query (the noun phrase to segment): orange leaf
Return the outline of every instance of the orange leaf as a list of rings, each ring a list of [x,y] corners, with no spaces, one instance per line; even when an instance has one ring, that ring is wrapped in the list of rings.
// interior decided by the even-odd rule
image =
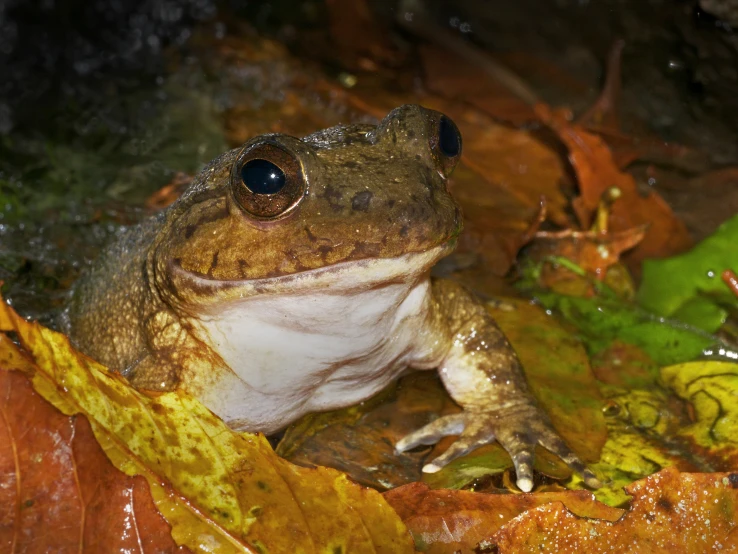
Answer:
[[[141,476],[129,477],[113,466],[97,443],[88,421],[84,416],[65,416],[34,391],[27,377],[18,371],[0,371],[0,551],[5,552],[161,552],[190,552],[185,548],[178,549],[171,535],[171,528],[155,507],[146,480]]]
[[[450,552],[493,552],[485,549],[485,541],[504,525],[531,508],[556,502],[562,502],[581,517],[596,517],[609,521],[615,521],[622,515],[622,510],[609,507],[596,501],[591,493],[584,491],[576,491],[498,495],[451,490],[430,490],[426,484],[413,483],[385,493],[385,497],[410,529],[415,539],[417,547],[430,554],[444,554]]]
[[[646,224],[649,226],[644,239],[631,254],[631,261],[639,262],[645,258],[661,257],[683,251],[689,247],[692,242],[685,225],[675,215],[663,199],[654,192],[644,196],[640,195],[633,177],[619,170],[608,147],[602,138],[585,130],[580,126],[569,122],[564,114],[554,111],[542,104],[537,104],[536,109],[539,118],[557,134],[569,151],[569,158],[578,178],[580,196],[574,199],[573,206],[582,228],[589,227],[604,192],[615,186],[620,192],[619,198],[613,202],[610,214],[610,228],[614,231],[622,231]]]
[[[546,551],[600,553],[625,553],[636,552],[666,554],[700,554],[720,551],[735,552],[738,547],[738,535],[734,531],[738,523],[738,474],[699,474],[679,473],[676,469],[670,468],[629,485],[624,489],[633,497],[630,510],[617,522],[579,518],[562,503],[550,504],[530,511],[506,525],[492,536],[489,543],[496,544],[498,553],[537,553]]]

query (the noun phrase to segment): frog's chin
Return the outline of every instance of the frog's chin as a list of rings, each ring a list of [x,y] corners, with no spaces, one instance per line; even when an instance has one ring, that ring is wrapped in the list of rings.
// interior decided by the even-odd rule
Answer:
[[[293,274],[269,278],[246,280],[215,280],[193,273],[175,264],[169,265],[168,285],[167,290],[177,291],[174,295],[168,295],[174,304],[186,304],[191,308],[199,307],[209,310],[257,295],[279,295],[302,294],[311,291],[320,291],[324,293],[355,294],[399,283],[411,283],[428,277],[431,267],[442,258],[452,252],[456,245],[456,238],[421,252],[410,252],[393,258],[368,258],[339,263]]]

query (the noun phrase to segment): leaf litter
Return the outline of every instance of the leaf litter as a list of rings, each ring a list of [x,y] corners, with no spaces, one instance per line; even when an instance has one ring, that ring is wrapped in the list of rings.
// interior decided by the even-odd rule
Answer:
[[[303,70],[279,44],[266,40],[243,41],[230,37],[220,43],[213,74],[255,61],[265,68],[281,67],[283,100],[232,105],[225,114],[227,139],[234,145],[259,132],[304,133],[345,120],[375,120],[400,103],[417,102],[452,115],[465,136],[463,161],[451,185],[465,212],[466,237],[443,272],[481,292],[520,353],[533,390],[567,440],[607,484],[593,494],[616,509],[597,502],[589,492],[564,490],[582,486],[554,457],[538,456],[539,492],[528,494],[483,494],[515,492],[507,456],[492,445],[459,460],[423,483],[411,483],[381,495],[356,485],[339,472],[319,467],[299,468],[275,456],[263,436],[233,433],[196,402],[180,392],[150,397],[130,389],[124,380],[70,349],[65,338],[16,316],[7,306],[0,310],[0,326],[20,341],[20,347],[7,339],[0,341],[0,364],[28,375],[36,391],[64,414],[84,414],[108,459],[126,475],[146,478],[155,505],[171,526],[173,540],[196,551],[239,552],[294,551],[414,551],[403,520],[415,538],[415,549],[431,552],[524,552],[545,549],[583,551],[703,552],[735,549],[735,475],[726,472],[735,466],[736,364],[732,362],[730,272],[737,268],[730,249],[719,255],[708,240],[694,249],[712,259],[725,287],[706,290],[698,270],[679,290],[662,286],[691,262],[656,272],[659,262],[645,262],[644,284],[667,294],[666,304],[653,305],[643,283],[636,299],[631,274],[638,278],[644,258],[677,255],[692,246],[686,227],[655,192],[642,196],[624,166],[645,154],[676,164],[681,149],[651,141],[637,147],[617,130],[617,121],[593,111],[573,124],[568,113],[510,95],[508,85],[480,84],[469,103],[459,102],[473,81],[464,82],[462,68],[454,90],[432,63],[439,50],[423,48],[426,87],[418,89],[407,71],[408,57],[383,41],[388,34],[369,28],[377,47],[341,56],[356,74],[333,79]],[[449,442],[393,460],[392,443],[407,426],[457,410],[431,375],[411,376],[376,399],[337,414],[318,414],[287,430],[280,452],[303,465],[329,464],[347,470],[361,482],[383,490],[416,480],[424,458],[437,455]],[[517,290],[499,278],[514,268],[521,249],[531,263]],[[723,312],[704,325],[704,303],[690,308],[693,297],[705,298]],[[151,199],[154,209],[177,195],[177,184]],[[458,49],[445,53],[454,67],[464,68]],[[373,427],[366,441],[347,440],[349,427],[356,436]],[[363,9],[360,1],[353,8],[330,2],[331,10]],[[354,40],[344,27],[338,41]],[[536,128],[552,130],[556,144]],[[511,293],[525,298],[493,299]],[[339,22],[349,15],[332,12]]]

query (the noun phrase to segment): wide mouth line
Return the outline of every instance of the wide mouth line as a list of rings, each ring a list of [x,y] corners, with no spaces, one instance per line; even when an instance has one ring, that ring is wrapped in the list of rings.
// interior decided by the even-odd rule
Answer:
[[[452,251],[455,246],[455,238],[449,238],[445,242],[425,250],[407,252],[399,256],[389,257],[368,257],[344,261],[309,270],[271,277],[265,277],[254,279],[223,280],[190,271],[175,263],[174,260],[170,261],[170,270],[195,282],[201,287],[213,287],[218,289],[243,287],[247,285],[255,289],[276,286],[296,281],[307,281],[314,280],[331,273],[340,273],[344,268],[352,267],[369,269],[380,264],[394,265],[399,273],[410,268],[415,269],[418,265],[415,260],[419,258],[428,258],[421,262],[421,266],[427,265],[431,266],[444,256]],[[403,263],[402,259],[407,257],[407,261]]]

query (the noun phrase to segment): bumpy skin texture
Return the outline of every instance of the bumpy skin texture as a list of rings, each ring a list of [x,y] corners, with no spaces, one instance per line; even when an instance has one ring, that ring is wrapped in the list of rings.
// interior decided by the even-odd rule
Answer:
[[[530,396],[515,353],[478,300],[455,283],[429,280],[430,267],[453,248],[461,224],[460,211],[447,190],[447,177],[458,160],[453,127],[441,114],[415,106],[404,106],[391,112],[378,126],[339,126],[299,139],[282,135],[261,136],[211,162],[175,205],[120,237],[76,286],[61,325],[80,349],[123,374],[137,387],[162,391],[182,387],[195,395],[236,429],[273,433],[307,412],[350,405],[375,393],[408,368],[438,369],[449,393],[465,409],[463,414],[441,418],[399,442],[399,451],[436,441],[444,435],[461,435],[451,448],[423,469],[431,472],[479,445],[498,440],[514,458],[520,488],[528,491],[532,485],[532,456],[537,442],[557,454],[596,487],[596,479],[563,443]],[[249,213],[251,206],[283,206],[262,195],[250,206],[243,202],[244,181],[240,170],[253,152],[289,168],[286,190],[301,190],[284,215]]]

